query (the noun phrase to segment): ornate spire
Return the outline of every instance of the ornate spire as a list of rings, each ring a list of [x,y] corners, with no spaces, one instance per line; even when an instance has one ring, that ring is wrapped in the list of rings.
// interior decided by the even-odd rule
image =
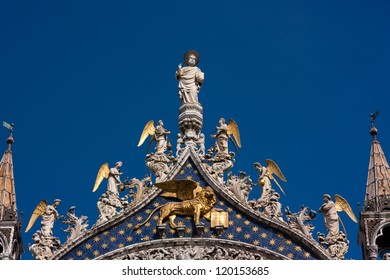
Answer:
[[[3,125],[10,130],[10,135],[7,140],[8,147],[3,156],[0,163],[0,221],[9,220],[17,220],[17,215],[16,200],[14,180],[12,154],[11,147],[14,142],[12,135],[12,131],[13,125],[9,125],[3,121]]]
[[[372,126],[370,130],[373,139],[371,146],[368,174],[366,188],[366,194],[364,207],[364,211],[382,211],[386,206],[389,199],[390,201],[390,168],[385,156],[385,155],[379,142],[377,139],[378,131],[374,124],[375,119],[378,115],[378,111],[374,114],[371,114],[371,122]]]

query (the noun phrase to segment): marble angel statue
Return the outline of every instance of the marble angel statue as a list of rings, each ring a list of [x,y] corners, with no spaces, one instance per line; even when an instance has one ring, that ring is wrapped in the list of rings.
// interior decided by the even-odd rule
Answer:
[[[335,202],[333,202],[329,194],[324,194],[323,196],[324,200],[324,204],[320,207],[319,212],[323,214],[325,226],[328,232],[327,238],[328,237],[336,236],[339,232],[339,220],[342,225],[345,234],[346,230],[344,226],[338,213],[344,211],[356,224],[357,222],[356,216],[354,214],[352,209],[348,203],[344,198],[339,195],[335,194],[334,196]]]
[[[25,232],[28,232],[34,224],[38,217],[41,217],[41,233],[43,237],[52,238],[53,236],[53,227],[55,222],[59,217],[59,215],[57,209],[56,209],[59,204],[60,206],[61,200],[59,199],[55,199],[51,205],[47,204],[47,200],[42,200],[36,207],[30,219],[26,229]]]
[[[33,235],[34,244],[29,245],[29,249],[32,254],[36,259],[41,260],[50,258],[55,250],[59,249],[61,245],[60,239],[53,236],[53,227],[56,220],[59,219],[59,214],[56,208],[61,204],[61,200],[55,199],[52,204],[47,204],[47,200],[42,200],[36,207],[31,216],[28,224],[25,231],[27,233],[33,226],[36,220],[41,216],[41,226],[40,230],[37,230]]]
[[[148,147],[148,150],[152,141],[155,141],[155,153],[158,154],[162,154],[166,152],[166,151],[170,146],[168,139],[168,136],[171,132],[164,128],[164,124],[162,120],[159,120],[156,126],[154,125],[154,121],[150,120],[145,126],[141,135],[139,142],[137,146],[140,147],[145,141],[149,136],[151,136]]]
[[[210,162],[212,166],[206,166],[210,174],[214,175],[221,180],[223,177],[223,173],[231,168],[234,164],[234,152],[229,152],[229,138],[234,145],[238,153],[238,148],[241,147],[241,143],[239,131],[237,123],[234,120],[230,119],[227,125],[225,121],[222,117],[219,122],[219,126],[216,127],[217,131],[216,135],[211,136],[217,140],[215,146],[210,148],[205,156],[206,161]]]
[[[282,220],[281,205],[279,201],[280,195],[272,188],[271,179],[278,186],[281,192],[285,195],[285,193],[283,189],[274,176],[275,175],[280,178],[283,182],[287,182],[287,181],[279,167],[273,160],[267,159],[266,162],[266,167],[257,162],[253,164],[256,170],[257,169],[259,174],[258,185],[262,187],[261,195],[259,199],[253,204],[256,209],[261,208],[263,213],[271,217],[276,217],[280,220]]]
[[[200,60],[200,56],[199,53],[193,50],[189,50],[191,51],[186,52],[184,56],[185,67],[182,67],[181,62],[178,66],[176,73],[176,79],[179,80],[178,89],[178,93],[182,104],[199,104],[198,99],[198,94],[203,83],[204,79],[204,74],[197,66]]]
[[[122,166],[122,162],[120,161],[115,164],[115,166],[110,169],[107,162],[103,164],[99,169],[96,178],[94,186],[92,191],[95,192],[99,187],[104,179],[107,179],[107,187],[106,191],[102,194],[97,203],[97,207],[99,211],[99,218],[97,224],[104,222],[110,219],[118,213],[117,208],[122,209],[128,206],[128,202],[126,196],[122,198],[119,195],[119,190],[124,192],[125,188],[125,184],[121,181],[120,177],[122,173],[119,168]]]
[[[123,173],[119,171],[123,164],[121,161],[118,161],[115,165],[114,167],[110,168],[108,167],[108,163],[104,163],[100,168],[97,175],[94,186],[92,191],[95,192],[99,187],[103,179],[108,179],[107,182],[107,192],[111,193],[115,195],[119,195],[118,188],[118,186],[122,186],[123,184],[120,178],[121,174]]]
[[[330,194],[323,194],[324,202],[320,208],[319,207],[319,212],[323,214],[325,226],[328,232],[326,236],[322,233],[318,231],[318,241],[327,251],[332,258],[333,259],[344,259],[345,255],[348,251],[349,245],[349,240],[347,239],[347,235],[346,230],[338,213],[342,211],[346,212],[349,217],[357,224],[357,220],[352,209],[348,203],[344,198],[339,195],[334,195],[335,203],[331,198]],[[339,231],[339,223],[341,223],[344,231]]]

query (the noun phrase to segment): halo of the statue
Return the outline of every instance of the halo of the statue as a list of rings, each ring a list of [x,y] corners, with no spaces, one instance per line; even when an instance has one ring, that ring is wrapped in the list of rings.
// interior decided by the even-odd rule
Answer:
[[[200,56],[198,52],[194,50],[191,50],[187,51],[184,55],[184,62],[188,67],[188,59],[190,55],[195,55],[196,59],[196,61],[195,65],[197,65],[198,64],[200,60]]]

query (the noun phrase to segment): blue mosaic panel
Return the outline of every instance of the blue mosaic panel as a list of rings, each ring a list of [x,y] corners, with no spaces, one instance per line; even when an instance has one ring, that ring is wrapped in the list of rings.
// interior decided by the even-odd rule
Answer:
[[[203,237],[212,238],[224,239],[243,242],[271,250],[292,259],[303,259],[308,260],[316,258],[308,250],[297,243],[297,242],[265,225],[259,223],[238,210],[228,202],[218,197],[215,207],[222,209],[228,213],[229,219],[229,227],[222,232],[221,236],[217,236],[216,232],[210,228],[210,222],[203,218],[201,220],[205,225],[204,233]],[[79,259],[84,260],[93,259],[114,250],[131,245],[161,238],[156,229],[159,211],[154,214],[147,223],[136,231],[134,231],[134,226],[139,223],[143,222],[155,208],[172,200],[171,198],[158,197],[140,211],[120,224],[111,228],[108,230],[95,236],[76,247],[70,252],[63,257],[63,259]],[[191,179],[200,183],[202,187],[206,186],[205,180],[198,175],[200,174],[190,158],[175,179]],[[183,225],[185,228],[184,237],[197,237],[197,231],[192,217],[177,216],[174,222],[178,225]],[[177,232],[169,227],[169,221],[168,221],[164,238],[179,238]]]

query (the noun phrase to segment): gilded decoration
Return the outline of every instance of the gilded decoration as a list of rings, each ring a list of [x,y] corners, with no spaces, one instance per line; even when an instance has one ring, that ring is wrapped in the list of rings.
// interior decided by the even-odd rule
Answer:
[[[199,236],[193,217],[189,216],[177,216],[175,223],[185,229],[182,237],[179,234],[177,230],[171,230],[169,226],[164,226],[164,234],[162,237],[158,231],[158,225],[159,215],[154,215],[141,227],[134,231],[135,226],[148,218],[152,212],[157,207],[172,202],[172,197],[157,196],[141,209],[121,222],[103,232],[98,233],[74,247],[71,251],[61,256],[61,259],[94,259],[116,250],[154,240],[169,241],[170,239],[181,238],[195,238]],[[299,242],[299,237],[288,236],[271,227],[264,224],[260,223],[254,218],[237,209],[238,207],[217,195],[215,205],[222,212],[228,213],[228,226],[219,234],[217,229],[211,227],[211,222],[204,217],[199,220],[205,225],[203,234],[203,238],[243,242],[275,252],[289,259],[317,259],[316,252]],[[188,178],[198,183],[201,188],[205,188],[209,185],[200,174],[191,158],[189,158],[175,177],[175,180],[188,180]]]
[[[177,229],[175,222],[176,215],[188,216],[192,216],[196,225],[200,224],[200,218],[207,216],[210,220],[210,212],[212,211],[216,201],[216,196],[211,187],[199,188],[195,181],[189,180],[174,180],[155,184],[156,187],[166,191],[162,196],[178,198],[181,202],[169,202],[154,209],[145,221],[135,226],[134,230],[138,230],[142,226],[149,221],[149,220],[158,209],[159,211],[159,216],[157,225],[158,227],[162,226],[165,218],[168,218],[171,229]]]
[[[185,67],[179,65],[175,75],[179,82],[178,91],[181,104],[179,111],[176,151],[172,151],[171,133],[160,119],[156,124],[153,119],[146,123],[139,138],[138,147],[142,146],[149,137],[145,163],[150,173],[142,179],[121,179],[123,162],[119,161],[110,167],[108,163],[101,164],[92,191],[97,191],[103,180],[107,179],[107,185],[97,202],[99,217],[90,229],[86,216],[76,216],[75,207],[71,207],[65,216],[60,216],[56,209],[57,204],[49,205],[44,201],[39,204],[31,219],[29,229],[39,216],[43,216],[41,229],[33,235],[34,244],[29,249],[37,259],[87,260],[92,259],[298,259],[343,259],[349,245],[344,228],[342,232],[333,217],[340,211],[351,212],[348,203],[339,196],[335,196],[336,203],[326,200],[319,210],[324,216],[324,222],[328,231],[327,235],[319,233],[318,242],[311,237],[314,227],[311,223],[317,214],[306,206],[296,213],[291,212],[288,206],[283,212],[280,193],[286,194],[277,179],[288,182],[280,168],[273,160],[267,159],[265,166],[256,161],[254,167],[258,174],[258,179],[255,183],[244,170],[234,174],[235,157],[242,145],[238,125],[232,118],[227,122],[220,117],[215,134],[211,135],[212,145],[206,150],[206,136],[202,133],[203,121],[203,108],[197,96],[204,82],[204,74],[197,66],[200,56],[196,51],[188,51],[184,57]],[[60,240],[52,235],[52,228],[57,218],[69,227],[64,230],[70,234],[61,246]],[[254,198],[252,192],[254,187],[262,188],[260,197]],[[51,214],[45,214],[51,208]]]

